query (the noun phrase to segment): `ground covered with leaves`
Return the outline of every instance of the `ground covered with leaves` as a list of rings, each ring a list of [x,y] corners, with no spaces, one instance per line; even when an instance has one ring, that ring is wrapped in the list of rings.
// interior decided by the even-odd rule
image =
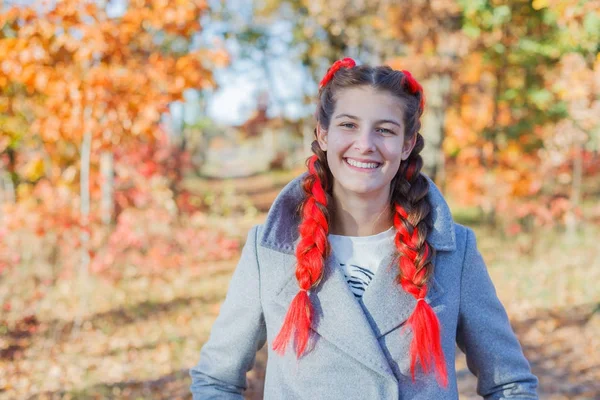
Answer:
[[[84,282],[73,279],[58,279],[51,287],[35,285],[36,265],[21,269],[0,278],[0,297],[3,307],[0,319],[0,399],[190,399],[188,369],[198,361],[199,350],[207,338],[224,296],[239,253],[234,253],[230,259],[166,269],[155,274],[132,274],[117,282],[93,276]],[[549,232],[537,236],[534,248],[530,248],[531,237],[526,234],[505,238],[485,228],[475,226],[478,242],[500,297],[508,311],[514,328],[534,371],[540,379],[540,395],[546,399],[598,399],[600,395],[600,295],[596,287],[600,279],[600,251],[595,240],[600,234],[598,227],[584,227],[577,235]],[[467,369],[464,356],[458,351],[457,366],[461,399],[476,399],[476,380]],[[266,353],[264,349],[259,352],[255,368],[249,374],[248,399],[261,399]],[[244,238],[249,227],[264,220],[264,207],[260,207],[241,222],[237,217],[221,217],[218,224],[240,226],[236,238]]]

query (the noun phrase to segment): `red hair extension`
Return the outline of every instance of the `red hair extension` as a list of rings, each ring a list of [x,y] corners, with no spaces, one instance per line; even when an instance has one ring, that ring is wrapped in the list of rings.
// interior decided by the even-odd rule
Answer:
[[[424,266],[427,261],[431,251],[426,241],[419,245],[419,231],[417,226],[412,226],[407,212],[399,203],[395,205],[394,225],[397,231],[395,243],[400,254],[399,267],[401,272],[399,282],[404,290],[412,295],[418,300],[413,312],[407,321],[413,332],[413,338],[410,345],[411,373],[414,382],[415,376],[415,369],[417,360],[426,374],[434,367],[437,373],[437,377],[442,386],[446,387],[448,382],[445,360],[441,345],[441,339],[440,324],[436,314],[431,307],[425,300],[428,288],[425,282],[426,276],[426,270]],[[407,221],[413,229],[408,229],[403,221]],[[423,256],[419,255],[419,248],[423,248]]]
[[[300,290],[291,303],[280,331],[273,343],[273,349],[281,355],[285,353],[287,345],[293,334],[296,354],[299,358],[304,352],[309,339],[310,327],[313,316],[313,308],[307,292],[313,286],[322,278],[324,262],[329,252],[329,248],[327,239],[328,227],[327,219],[320,208],[327,206],[327,197],[321,181],[315,167],[318,157],[314,154],[308,161],[309,176],[304,180],[304,190],[308,195],[302,208],[302,218],[299,228],[300,239],[296,251],[296,257],[298,261],[296,268],[296,277]]]
[[[336,61],[329,69],[325,75],[322,79],[319,85],[319,89],[325,86],[331,79],[338,70],[343,67],[346,68],[351,68],[356,65],[355,61],[351,58],[348,57],[343,59]]]
[[[405,175],[407,180],[410,182],[411,182],[415,174],[416,171],[417,173],[417,165],[414,163],[410,163],[407,167]]]
[[[420,109],[423,110],[425,105],[425,99],[423,93],[423,89],[419,82],[414,78],[410,72],[406,70],[402,70],[405,76],[405,81],[407,84],[411,93],[414,94],[420,93],[421,95],[420,105]]]

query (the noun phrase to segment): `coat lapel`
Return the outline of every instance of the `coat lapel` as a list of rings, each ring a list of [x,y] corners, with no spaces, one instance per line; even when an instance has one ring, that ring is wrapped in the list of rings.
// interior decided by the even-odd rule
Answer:
[[[357,361],[386,377],[394,375],[383,352],[376,338],[369,322],[359,303],[349,288],[341,270],[334,266],[334,258],[330,257],[326,264],[324,276],[317,288],[309,292],[316,316],[311,328],[320,336]],[[293,298],[299,292],[295,274],[292,274],[274,300],[287,310]],[[286,256],[286,262],[292,265],[296,262],[294,257]]]
[[[378,338],[388,333],[404,323],[410,316],[416,305],[416,300],[412,295],[403,290],[401,286],[395,282],[398,274],[398,260],[397,255],[391,254],[384,259],[375,276],[365,292],[362,298],[364,312],[377,338]],[[431,303],[444,293],[443,289],[433,276],[430,280],[426,302]]]

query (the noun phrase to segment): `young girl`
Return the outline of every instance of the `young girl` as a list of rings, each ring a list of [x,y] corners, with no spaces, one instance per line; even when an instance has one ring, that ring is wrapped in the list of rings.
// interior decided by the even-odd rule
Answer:
[[[265,223],[251,229],[227,294],[208,341],[201,350],[199,363],[191,370],[193,399],[241,399],[246,385],[246,372],[253,367],[256,352],[266,341],[268,349],[264,399],[458,399],[455,365],[456,344],[466,355],[469,368],[478,378],[477,392],[487,399],[536,399],[537,378],[532,374],[479,253],[472,230],[454,222],[445,200],[431,180],[421,173],[423,138],[419,132],[425,103],[422,87],[408,72],[384,67],[357,66],[350,57],[335,62],[320,83],[316,115],[317,125],[307,172],[288,184],[273,203]]]

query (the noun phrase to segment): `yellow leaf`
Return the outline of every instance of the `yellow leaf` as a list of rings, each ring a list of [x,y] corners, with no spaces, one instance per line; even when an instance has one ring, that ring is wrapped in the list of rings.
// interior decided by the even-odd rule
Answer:
[[[532,7],[536,10],[540,10],[543,8],[549,7],[548,6],[548,0],[533,0],[532,5]]]

